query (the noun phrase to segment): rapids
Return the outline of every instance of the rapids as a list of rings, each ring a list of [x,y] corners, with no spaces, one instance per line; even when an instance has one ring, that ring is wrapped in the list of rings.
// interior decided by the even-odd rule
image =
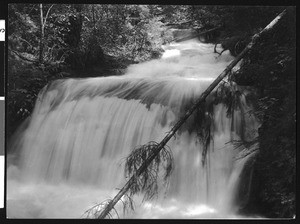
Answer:
[[[129,66],[125,75],[119,76],[79,79],[67,79],[54,81],[41,91],[30,119],[26,122],[12,141],[8,157],[7,180],[7,218],[80,218],[86,210],[97,203],[113,197],[126,182],[124,174],[124,160],[136,146],[152,141],[159,142],[187,108],[225,68],[233,58],[228,51],[219,56],[213,53],[214,45],[201,43],[195,39],[181,43],[164,46],[165,52],[161,59],[154,60]],[[209,147],[206,164],[202,165],[202,147],[194,131],[183,129],[167,143],[173,154],[175,166],[167,189],[160,182],[158,198],[142,202],[142,194],[134,197],[136,211],[123,214],[120,202],[117,207],[120,218],[238,218],[239,203],[236,197],[244,165],[249,156],[242,159],[236,159],[240,152],[228,141],[239,138],[239,131],[241,124],[241,112],[237,111],[233,117],[226,117],[226,107],[220,104],[214,106],[214,122],[213,139]],[[255,121],[250,117],[246,117],[247,127],[255,127]],[[194,126],[193,122],[188,121],[186,126]],[[244,100],[245,112],[249,109]]]

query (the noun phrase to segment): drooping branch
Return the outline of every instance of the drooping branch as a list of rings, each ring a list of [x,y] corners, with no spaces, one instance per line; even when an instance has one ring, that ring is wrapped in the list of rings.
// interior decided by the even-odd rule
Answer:
[[[18,39],[26,43],[32,48],[33,48],[32,44],[30,43],[26,40],[21,37],[17,37]]]
[[[148,156],[143,163],[136,171],[127,182],[114,198],[107,203],[104,208],[100,214],[97,218],[102,219],[106,217],[114,207],[119,200],[130,190],[131,186],[135,184],[138,178],[147,168],[160,152],[166,145],[169,140],[174,136],[176,132],[184,123],[197,109],[202,111],[204,102],[207,97],[212,91],[221,81],[235,66],[252,48],[253,46],[262,35],[274,27],[275,24],[283,17],[287,10],[285,10],[277,16],[274,20],[261,31],[253,36],[251,41],[246,47],[226,68],[213,82],[201,95],[199,98],[191,107],[178,121],[172,128],[160,143],[156,144],[155,148],[152,149]]]

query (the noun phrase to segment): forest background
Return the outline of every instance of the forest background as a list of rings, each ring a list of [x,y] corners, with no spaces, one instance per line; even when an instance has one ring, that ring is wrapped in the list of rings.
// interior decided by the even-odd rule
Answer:
[[[252,36],[263,28],[283,10],[287,8],[287,13],[277,26],[268,34],[264,35],[244,59],[240,69],[230,75],[230,80],[253,89],[247,99],[253,104],[253,113],[261,122],[258,139],[260,152],[253,166],[253,181],[247,201],[239,211],[244,214],[258,214],[268,217],[291,217],[295,215],[296,191],[296,7],[242,6],[161,5],[85,4],[8,4],[8,49],[7,104],[7,114],[6,137],[10,139],[16,131],[18,126],[30,116],[39,92],[45,85],[54,80],[64,78],[79,78],[118,75],[124,74],[128,65],[158,58],[163,54],[162,45],[181,38],[183,33],[198,37],[202,41],[215,44],[220,44],[234,56],[240,53],[250,40]],[[234,92],[221,96],[220,101],[230,106],[234,98]]]

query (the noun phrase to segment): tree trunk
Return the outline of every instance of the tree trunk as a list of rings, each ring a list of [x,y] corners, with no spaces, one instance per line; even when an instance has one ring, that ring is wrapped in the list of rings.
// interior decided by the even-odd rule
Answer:
[[[40,12],[40,33],[39,50],[39,63],[41,64],[43,63],[43,59],[44,37],[44,28],[43,11],[43,5],[41,4],[39,4]]]
[[[95,5],[93,3],[92,7],[92,11],[93,21],[93,30],[95,36],[96,34],[96,28],[95,13],[95,7],[94,9]]]
[[[52,4],[48,9],[45,17],[44,19],[43,10],[43,5],[41,4],[39,4],[40,12],[40,34],[39,51],[39,63],[42,64],[44,63],[44,45],[45,45],[44,41],[45,37],[44,30],[45,30],[45,26],[49,13],[51,9],[54,5]]]
[[[101,219],[105,218],[115,205],[121,198],[130,188],[130,187],[134,182],[137,177],[142,173],[143,173],[148,166],[170,139],[174,136],[176,132],[181,126],[190,116],[197,108],[201,108],[200,106],[204,104],[206,98],[219,83],[234,67],[249,51],[257,41],[263,33],[265,33],[274,27],[274,26],[283,16],[287,12],[285,10],[277,16],[274,20],[261,31],[253,36],[251,41],[241,53],[229,64],[226,68],[213,82],[201,95],[199,99],[192,106],[178,121],[172,128],[168,134],[164,138],[157,146],[153,151],[153,152],[145,161],[142,165],[137,171],[137,173],[132,176],[114,198],[109,202],[101,213],[97,218]]]

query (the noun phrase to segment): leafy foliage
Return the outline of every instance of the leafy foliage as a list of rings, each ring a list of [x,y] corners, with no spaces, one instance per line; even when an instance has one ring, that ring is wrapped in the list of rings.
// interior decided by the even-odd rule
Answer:
[[[93,206],[87,210],[86,210],[82,216],[82,217],[90,219],[95,219],[99,217],[103,209],[108,205],[111,200],[112,199],[108,199],[100,203]],[[119,217],[119,215],[116,209],[115,208],[111,208],[113,209],[108,213],[107,218],[114,218],[115,215],[118,219]]]
[[[158,193],[158,180],[160,168],[161,166],[164,170],[163,180],[167,183],[174,166],[173,161],[172,153],[169,148],[164,147],[149,165],[146,161],[154,152],[158,145],[158,143],[153,141],[139,147],[135,148],[127,158],[125,166],[125,175],[129,177],[137,175],[138,171],[144,164],[148,165],[145,169],[140,175],[135,178],[135,180],[131,186],[129,192],[130,196],[140,192],[144,192],[144,200],[148,200],[152,198]]]
[[[295,7],[288,7],[287,14],[274,30],[263,37],[259,42],[244,59],[240,69],[232,74],[230,80],[237,83],[238,85],[251,87],[252,91],[246,96],[247,102],[254,106],[252,112],[261,122],[258,138],[253,142],[238,142],[245,146],[258,145],[259,153],[253,165],[253,183],[251,187],[251,194],[248,202],[240,212],[258,214],[270,217],[292,217],[295,213],[295,187],[296,181],[295,177],[296,139],[295,133],[296,121],[296,88],[295,84],[296,79],[295,30]],[[249,41],[251,36],[260,30],[281,11],[284,7],[258,7],[201,6],[192,8],[194,20],[203,27],[213,27],[217,25],[223,26],[217,39],[211,39],[215,43],[221,43],[224,48],[230,50],[231,54],[237,55]],[[233,91],[227,84],[220,86],[215,99],[227,105],[228,115],[239,106],[238,100],[239,91]]]
[[[53,80],[64,77],[66,77],[70,74],[63,72],[63,67],[56,65],[50,65],[43,67],[38,66],[27,62],[21,61],[14,54],[9,54],[10,59],[8,65],[8,70],[9,74],[7,84],[7,88],[9,93],[7,96],[7,112],[8,110],[7,119],[7,124],[6,133],[10,136],[16,129],[22,121],[30,115],[32,111],[35,104],[35,101],[40,91],[45,85]]]
[[[295,192],[296,176],[295,172],[296,146],[296,137],[295,133],[296,121],[296,106],[295,97],[296,89],[295,82],[296,78],[295,39],[295,34],[294,30],[295,22],[295,13],[293,8],[289,8],[286,16],[274,31],[265,36],[262,40],[245,59],[240,71],[233,76],[236,82],[250,85],[256,88],[257,92],[252,94],[248,99],[253,103],[254,108],[253,113],[255,113],[261,121],[258,140],[259,144],[259,154],[256,162],[254,165],[254,185],[252,189],[252,195],[244,210],[248,210],[248,212],[260,212],[269,217],[292,217],[295,213]]]
[[[150,6],[146,5],[93,5],[93,10],[89,10],[86,15],[87,20],[86,23],[86,28],[95,35],[96,35],[104,51],[111,55],[120,57],[128,58],[134,61],[144,61],[151,58],[158,57],[161,51],[161,45],[163,41],[163,30],[164,32],[163,23],[160,21],[161,17],[156,17],[152,14],[150,14]],[[88,29],[91,25],[94,29]],[[89,35],[88,31],[83,33]],[[106,26],[106,24],[111,24],[111,26]]]
[[[42,64],[39,60],[40,52],[40,43],[42,36],[40,28],[40,4],[8,4],[8,11],[9,16],[8,25],[8,58],[9,62],[8,69],[8,121],[9,125],[8,136],[12,134],[24,119],[30,115],[38,93],[42,88],[52,80],[71,76],[76,77],[109,75],[115,73],[120,74],[119,67],[123,69],[130,63],[159,57],[162,51],[161,44],[168,38],[163,23],[159,20],[162,18],[151,13],[156,6],[142,5],[102,5],[96,4],[92,5],[78,4],[42,4],[44,30]]]
[[[130,178],[129,185],[128,189],[117,202],[121,201],[123,205],[123,212],[124,213],[129,210],[127,209],[134,210],[134,203],[132,198],[134,194],[140,193],[144,193],[143,201],[152,199],[153,197],[158,195],[158,185],[159,173],[163,167],[164,171],[164,176],[163,174],[164,183],[168,185],[168,180],[174,167],[172,153],[169,148],[163,147],[155,157],[154,159],[149,162],[148,159],[154,155],[156,150],[159,145],[157,142],[151,141],[144,145],[138,147],[134,149],[126,159],[125,168],[125,176]],[[119,219],[119,215],[113,204],[113,200],[108,199],[88,209],[83,215],[84,217],[89,218],[99,218],[103,217],[103,213],[108,209],[108,213],[104,217],[113,218],[114,213]],[[122,189],[118,189],[118,190],[122,191]]]

